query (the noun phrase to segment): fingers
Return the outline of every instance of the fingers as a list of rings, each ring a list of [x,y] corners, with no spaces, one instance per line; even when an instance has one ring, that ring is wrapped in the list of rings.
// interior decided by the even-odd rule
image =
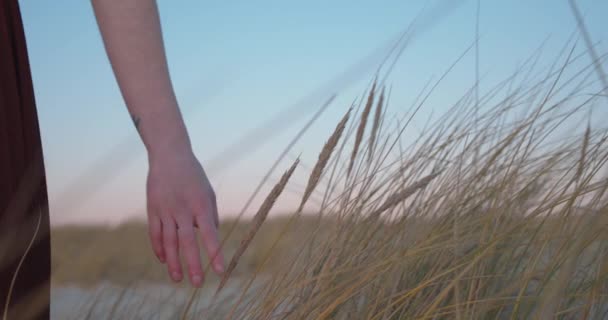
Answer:
[[[149,235],[152,247],[157,257],[161,263],[165,263],[166,260],[163,243],[162,224],[160,218],[154,214],[150,214],[148,220]]]
[[[224,270],[224,258],[220,248],[218,231],[212,219],[213,214],[203,214],[196,217],[201,235],[202,242],[214,272],[220,276]]]
[[[190,280],[193,285],[199,287],[202,285],[203,279],[198,242],[197,243],[196,235],[192,221],[186,221],[180,221],[178,231],[179,245],[185,260],[188,267]]]
[[[163,221],[163,225],[162,229],[163,233],[163,242],[166,259],[170,276],[176,282],[182,281],[182,271],[178,253],[179,247],[177,232],[177,227],[174,221],[169,220],[167,221]]]

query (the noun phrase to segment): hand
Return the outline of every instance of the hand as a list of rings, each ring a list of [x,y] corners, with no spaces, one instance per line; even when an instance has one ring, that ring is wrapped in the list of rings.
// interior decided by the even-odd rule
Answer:
[[[167,151],[149,158],[149,171],[147,183],[147,198],[149,233],[152,245],[156,255],[162,263],[167,263],[169,275],[176,282],[180,282],[183,277],[180,259],[180,251],[185,260],[189,273],[190,280],[193,285],[198,287],[202,285],[204,277],[201,265],[200,253],[197,237],[197,227],[200,232],[202,242],[214,272],[219,275],[223,272],[224,264],[223,256],[220,250],[218,231],[219,222],[216,203],[215,193],[201,165],[192,152],[174,151]]]

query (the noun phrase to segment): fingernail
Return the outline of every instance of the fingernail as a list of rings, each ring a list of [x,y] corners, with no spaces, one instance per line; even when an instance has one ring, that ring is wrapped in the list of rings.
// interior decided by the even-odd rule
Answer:
[[[213,265],[215,265],[215,269],[217,273],[224,273],[224,268],[223,263],[219,262],[217,262]]]
[[[181,281],[182,277],[180,273],[176,272],[173,272],[172,275],[173,280],[177,282]]]
[[[199,275],[194,275],[192,278],[192,280],[195,286],[200,286],[202,281],[202,277]]]

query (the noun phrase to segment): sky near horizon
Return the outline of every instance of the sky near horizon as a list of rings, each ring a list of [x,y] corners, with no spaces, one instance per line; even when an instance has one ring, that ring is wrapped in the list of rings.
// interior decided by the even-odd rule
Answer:
[[[274,179],[301,153],[305,163],[313,163],[325,140],[350,104],[371,80],[372,72],[364,73],[347,88],[329,88],[301,104],[303,117],[293,120],[288,129],[274,132],[268,142],[240,155],[225,169],[206,165],[226,147],[282,110],[305,97],[397,35],[426,7],[431,13],[424,18],[428,21],[405,52],[390,79],[392,108],[399,109],[412,101],[428,80],[441,74],[475,39],[476,1],[347,1],[343,0],[294,2],[278,1],[165,1],[158,1],[169,65],[177,96],[183,110],[196,153],[205,167],[217,192],[220,215],[226,217],[237,213],[277,156],[322,101],[337,90],[338,98],[280,166]],[[49,192],[52,224],[81,223],[115,224],[129,219],[145,217],[145,181],[147,165],[144,149],[135,132],[110,68],[89,1],[30,1],[20,0],[41,127]],[[480,13],[480,72],[490,84],[510,73],[547,39],[546,51],[551,59],[577,28],[567,1],[482,0]],[[452,72],[431,100],[433,112],[440,112],[474,83],[474,56],[469,54]],[[608,10],[608,0],[578,1],[591,35],[603,53],[607,50],[608,29],[603,21]],[[283,196],[275,211],[288,210],[297,198],[295,193]],[[306,173],[296,175],[295,185],[305,184]],[[90,174],[90,167],[103,168]],[[422,111],[421,116],[430,113],[431,109]]]

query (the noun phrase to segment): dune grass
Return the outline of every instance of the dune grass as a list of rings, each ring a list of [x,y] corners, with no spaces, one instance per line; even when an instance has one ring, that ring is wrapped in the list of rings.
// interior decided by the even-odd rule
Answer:
[[[319,152],[318,162],[312,167],[307,185],[303,189],[299,208],[281,218],[266,218],[295,170],[304,170],[294,163],[267,197],[253,222],[223,221],[220,234],[225,235],[224,248],[230,261],[229,273],[222,279],[210,278],[205,286],[216,288],[218,294],[235,279],[239,279],[237,294],[227,298],[218,295],[201,308],[197,289],[179,301],[171,318],[198,319],[438,319],[608,319],[608,176],[606,172],[608,128],[594,120],[594,110],[607,107],[602,64],[607,56],[596,52],[589,40],[584,46],[574,39],[545,67],[536,53],[509,77],[482,92],[476,83],[438,117],[431,119],[420,131],[412,130],[413,120],[450,70],[427,90],[406,110],[390,114],[390,91],[379,72],[364,97],[351,106]],[[100,227],[53,229],[53,256],[54,284],[75,283],[92,286],[101,278],[128,288],[134,282],[168,282],[164,269],[154,259],[146,237],[145,224],[133,222],[109,231]],[[137,318],[138,306],[121,315],[114,306],[110,312],[113,318]],[[308,208],[312,194],[321,201],[318,207]],[[584,59],[593,51],[591,63]]]
[[[388,120],[374,118],[373,130],[366,135],[360,134],[374,101],[373,92],[384,92],[384,85],[370,91],[361,114],[350,108],[322,150],[305,189],[300,209],[280,219],[265,219],[273,203],[297,166],[292,166],[261,208],[263,218],[250,222],[223,222],[222,235],[229,229],[232,238],[224,243],[235,270],[230,276],[245,279],[235,297],[214,300],[203,309],[184,298],[174,318],[293,319],[603,319],[608,318],[608,232],[608,213],[606,169],[608,132],[605,127],[591,127],[590,110],[601,104],[602,95],[582,94],[591,90],[594,63],[572,70],[584,55],[571,43],[552,66],[533,77],[515,74],[480,96],[481,108],[477,109],[473,88],[414,139],[404,137],[405,126],[387,127]],[[60,283],[69,279],[91,284],[103,277],[128,287],[133,279],[162,282],[167,280],[163,269],[155,263],[146,241],[144,224],[132,223],[110,232],[98,229],[54,230],[55,266],[54,282]],[[324,200],[314,214],[301,214],[312,192]],[[390,100],[377,97],[376,109]],[[134,257],[140,261],[111,258],[107,256]],[[225,278],[219,288],[232,280]],[[217,286],[217,279],[206,286]],[[409,123],[405,117],[397,123]],[[255,279],[262,281],[254,288]]]

